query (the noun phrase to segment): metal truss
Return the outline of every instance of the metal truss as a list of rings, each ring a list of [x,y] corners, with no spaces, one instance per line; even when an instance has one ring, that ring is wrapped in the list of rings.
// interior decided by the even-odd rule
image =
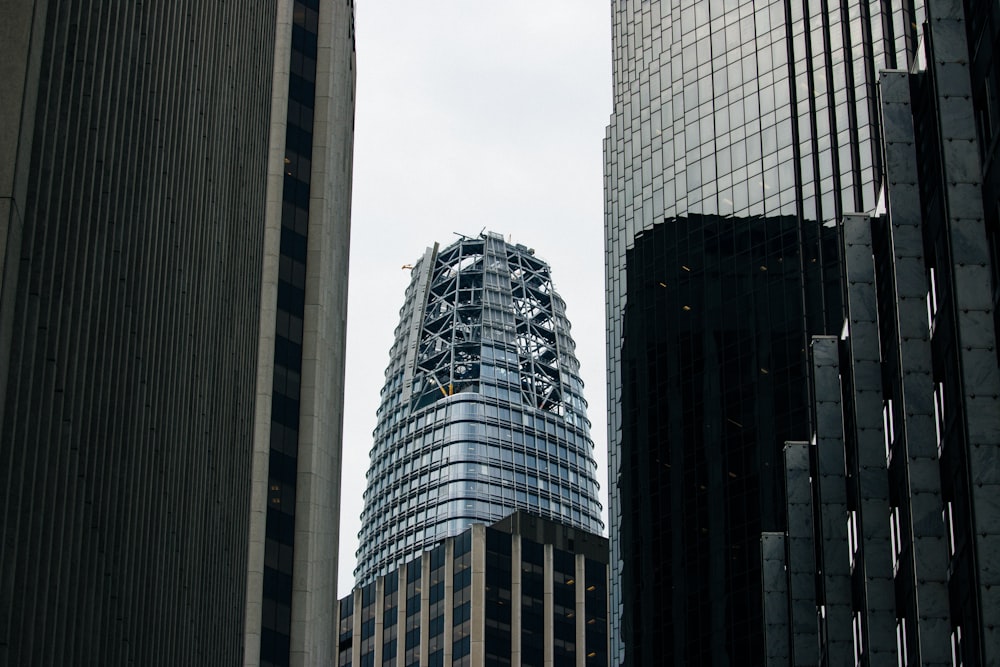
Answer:
[[[511,399],[544,410],[559,414],[565,413],[559,363],[559,337],[556,329],[564,321],[554,309],[563,302],[553,292],[549,267],[527,248],[507,244],[499,237],[485,235],[477,239],[465,238],[442,251],[434,258],[414,372],[411,410],[415,410],[460,391],[479,391],[484,381],[510,391]],[[482,377],[483,347],[488,346],[490,377]]]

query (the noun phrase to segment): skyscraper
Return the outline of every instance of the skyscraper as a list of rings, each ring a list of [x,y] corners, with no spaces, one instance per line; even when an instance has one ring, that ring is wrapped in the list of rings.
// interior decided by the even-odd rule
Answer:
[[[549,267],[526,246],[507,244],[501,236],[492,233],[462,238],[442,250],[436,244],[414,265],[391,352],[375,431],[359,541],[357,583],[364,585],[449,536],[457,535],[475,523],[492,523],[519,509],[596,534],[603,529],[586,407],[564,302],[553,289]]]
[[[843,320],[842,261],[836,226],[846,212],[874,210],[884,180],[877,100],[877,73],[885,68],[908,67],[915,59],[923,8],[886,2],[813,3],[804,1],[667,3],[623,1],[613,3],[614,112],[605,143],[609,354],[609,487],[612,554],[612,635],[615,657],[630,664],[649,664],[660,655],[681,664],[759,664],[764,660],[760,541],[761,531],[784,531],[783,442],[807,438],[811,430],[809,339],[814,334],[839,334]]]
[[[993,568],[996,510],[986,498],[995,494],[996,395],[997,213],[993,148],[996,133],[994,47],[999,26],[984,3],[784,2],[694,2],[679,10],[661,3],[615,3],[615,112],[606,141],[612,570],[612,636],[618,661],[645,665],[660,654],[684,664],[987,664],[995,662]]]
[[[332,660],[339,493],[340,412],[350,206],[354,69],[352,4],[281,0],[248,6],[182,1],[153,5],[108,1],[15,0],[0,7],[0,128],[0,470],[5,483],[0,503],[0,664],[312,664]]]

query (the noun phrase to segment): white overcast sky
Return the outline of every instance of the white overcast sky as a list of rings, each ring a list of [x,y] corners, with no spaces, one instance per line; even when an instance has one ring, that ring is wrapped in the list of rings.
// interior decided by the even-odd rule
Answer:
[[[457,239],[456,233],[474,236],[485,228],[536,249],[536,254],[551,265],[555,288],[565,299],[585,383],[603,503],[607,507],[602,143],[611,108],[610,4],[605,0],[441,0],[427,3],[410,0],[358,0],[356,7],[357,94],[345,410],[339,596],[351,590],[363,493],[381,386],[409,272],[399,267],[414,262],[437,240],[443,247]]]

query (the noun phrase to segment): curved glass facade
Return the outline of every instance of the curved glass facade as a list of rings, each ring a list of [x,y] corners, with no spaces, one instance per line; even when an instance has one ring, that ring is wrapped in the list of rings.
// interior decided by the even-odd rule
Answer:
[[[393,345],[374,436],[358,552],[357,583],[362,585],[444,538],[458,534],[474,523],[492,523],[520,509],[595,533],[603,532],[592,440],[565,304],[553,289],[548,265],[534,256],[534,251],[491,233],[477,238],[465,238],[440,251],[436,245],[414,266]]]

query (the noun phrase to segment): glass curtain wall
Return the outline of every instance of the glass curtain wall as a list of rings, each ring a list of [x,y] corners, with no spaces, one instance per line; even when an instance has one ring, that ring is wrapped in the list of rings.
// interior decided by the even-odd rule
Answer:
[[[909,65],[923,14],[922,3],[854,0],[650,1],[615,0],[613,7],[614,110],[605,140],[606,241],[609,360],[609,485],[612,555],[611,622],[613,661],[648,665],[665,655],[681,664],[759,664],[762,660],[759,531],[783,529],[780,454],[786,437],[811,433],[807,357],[809,335],[840,333],[842,302],[839,247],[832,235],[844,212],[876,210],[880,188],[881,159],[876,84],[878,70]]]

